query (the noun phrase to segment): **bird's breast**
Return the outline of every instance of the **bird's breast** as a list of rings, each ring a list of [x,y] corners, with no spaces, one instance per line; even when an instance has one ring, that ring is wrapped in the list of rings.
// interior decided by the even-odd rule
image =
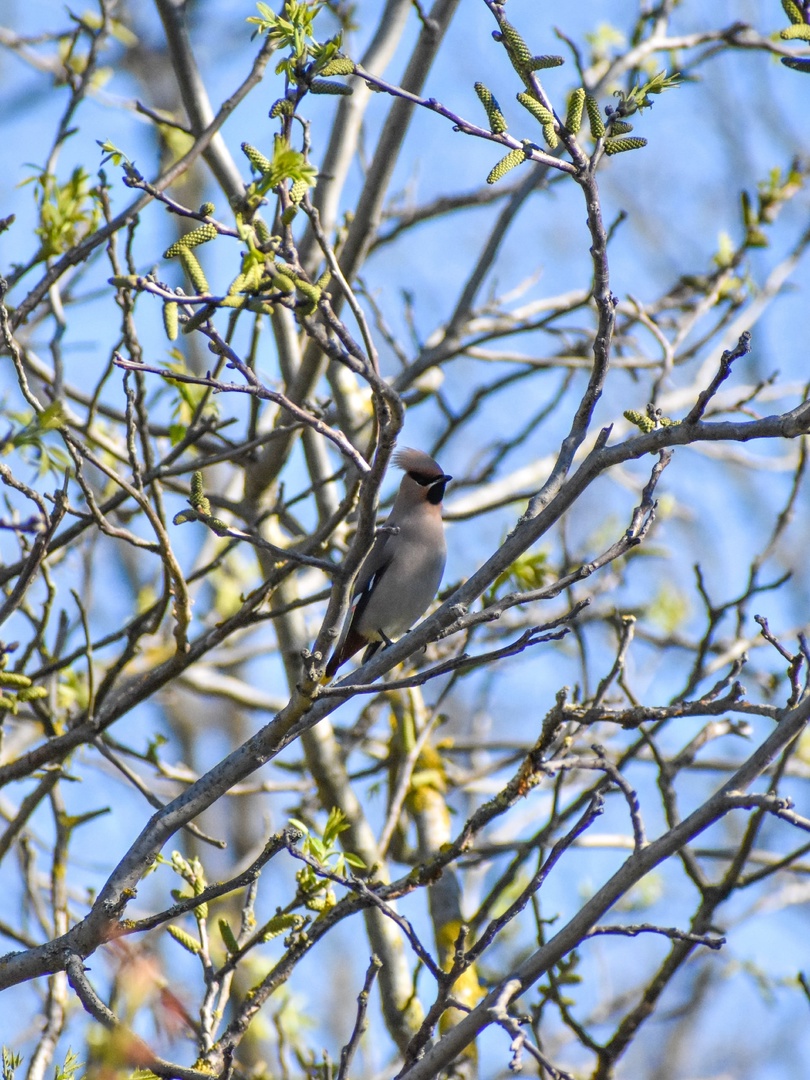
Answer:
[[[405,524],[395,537],[390,561],[376,583],[368,602],[357,624],[357,630],[365,636],[378,638],[382,634],[393,639],[402,635],[424,614],[438,591],[446,560],[446,549],[442,531],[411,530]]]

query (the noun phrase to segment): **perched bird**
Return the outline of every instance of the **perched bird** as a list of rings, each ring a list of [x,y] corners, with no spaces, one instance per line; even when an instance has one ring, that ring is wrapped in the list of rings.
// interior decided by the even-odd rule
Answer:
[[[336,649],[326,667],[326,677],[332,678],[343,663],[365,646],[364,663],[384,644],[389,644],[408,630],[425,611],[435,596],[441,580],[446,560],[446,547],[441,512],[445,487],[451,479],[430,456],[419,450],[405,448],[394,454],[393,463],[405,472],[391,512],[360,569],[353,592],[353,602]]]

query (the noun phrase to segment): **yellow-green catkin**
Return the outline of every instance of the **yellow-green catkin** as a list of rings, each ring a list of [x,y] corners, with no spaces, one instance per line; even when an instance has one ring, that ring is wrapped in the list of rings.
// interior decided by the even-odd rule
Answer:
[[[305,180],[297,180],[290,186],[289,196],[292,203],[297,206],[303,199],[307,192],[309,186]]]
[[[198,309],[182,326],[182,331],[184,335],[189,335],[209,319],[216,309],[212,304],[203,304]]]
[[[608,138],[605,142],[605,153],[611,155],[629,151],[647,146],[647,140],[643,138],[632,137],[630,138]]]
[[[522,76],[533,69],[532,65],[534,58],[526,43],[518,31],[504,18],[500,23],[500,31],[493,34],[496,39],[503,42],[510,60],[518,74]]]
[[[291,277],[277,268],[272,275],[272,285],[284,294],[288,294],[294,292],[295,287],[295,283],[292,277]]]
[[[319,94],[345,96],[349,96],[353,94],[353,89],[345,83],[339,83],[326,79],[314,78],[309,85],[310,92],[314,94]]]
[[[204,492],[203,476],[201,471],[197,470],[192,475],[190,489],[189,503],[194,509],[203,514],[210,516],[211,510],[210,503]]]
[[[531,93],[522,92],[517,94],[517,99],[542,125],[544,138],[548,146],[553,150],[557,147],[559,141],[555,129],[555,121],[553,113],[548,109]]]
[[[269,920],[256,934],[262,941],[267,942],[291,929],[300,929],[303,925],[304,920],[300,915],[284,914],[278,914]]]
[[[782,0],[782,8],[792,24],[797,25],[804,23],[804,19],[800,9],[798,7],[792,0]]]
[[[201,947],[200,943],[184,930],[178,927],[172,926],[168,926],[167,928],[170,935],[185,949],[189,952],[195,955],[201,953]]]
[[[517,100],[543,125],[554,124],[554,114],[535,98],[533,94],[525,92],[517,93]]]
[[[206,201],[201,204],[199,212],[202,216],[212,216],[215,211],[215,206],[211,201]]]
[[[233,955],[239,951],[239,947],[238,942],[228,921],[223,918],[219,918],[218,923],[221,938],[229,954]]]
[[[512,150],[497,163],[490,172],[486,181],[489,184],[494,184],[512,169],[527,159],[523,148],[515,149]]]
[[[22,688],[29,688],[32,684],[30,678],[24,674],[5,671],[0,672],[0,685],[9,687]]]
[[[584,105],[586,96],[584,88],[580,87],[573,91],[569,99],[565,125],[568,131],[572,134],[576,135],[580,130]]]
[[[810,25],[804,24],[794,24],[780,32],[780,37],[784,40],[802,40],[806,41],[810,40]]]
[[[169,301],[163,304],[163,319],[165,331],[167,336],[170,341],[176,341],[178,334],[178,306],[176,302]]]
[[[310,315],[314,313],[317,307],[321,297],[321,289],[316,285],[314,285],[299,278],[296,282],[296,287],[298,291],[304,299],[301,309],[303,314]]]
[[[244,279],[241,288],[244,292],[254,292],[260,290],[263,270],[263,265],[255,261],[251,260],[247,266],[243,275]]]
[[[491,132],[495,134],[499,134],[504,133],[507,129],[507,124],[498,102],[489,89],[482,82],[476,82],[474,86],[476,93],[485,109],[489,123]]]
[[[275,101],[269,112],[269,118],[274,119],[284,116],[291,116],[294,111],[294,101],[285,97]]]
[[[164,252],[164,258],[171,258],[213,239],[217,236],[217,230],[213,224],[205,223],[181,237]]]
[[[241,148],[254,168],[261,173],[266,173],[270,171],[272,167],[270,160],[265,157],[257,148],[246,142],[242,142]]]
[[[17,691],[17,698],[18,702],[23,703],[44,698],[48,696],[48,691],[45,687],[39,686],[31,686],[26,688],[22,688]]]
[[[210,290],[207,280],[200,264],[193,252],[185,248],[181,248],[178,253],[180,257],[183,267],[188,277],[198,294],[208,294]]]
[[[560,66],[564,63],[564,57],[557,55],[544,54],[532,56],[531,66],[531,70],[540,70],[552,68]]]
[[[228,296],[233,296],[245,290],[246,286],[246,279],[247,275],[244,273],[240,273],[231,283],[228,289]]]
[[[346,57],[335,57],[327,63],[321,71],[322,76],[330,76],[341,75],[346,76],[354,73],[355,66],[353,61]]]
[[[261,245],[264,246],[270,244],[273,238],[270,230],[266,222],[262,218],[258,217],[254,221],[254,229]]]
[[[625,121],[619,120],[613,120],[611,124],[611,135],[620,135],[630,133],[633,129],[633,125]]]
[[[648,433],[655,429],[655,421],[649,417],[644,413],[638,410],[625,410],[623,414],[626,419],[640,429],[644,433]]]
[[[590,129],[592,137],[596,139],[603,137],[605,133],[605,126],[602,118],[597,100],[592,95],[586,95],[585,101],[585,105],[589,121]]]

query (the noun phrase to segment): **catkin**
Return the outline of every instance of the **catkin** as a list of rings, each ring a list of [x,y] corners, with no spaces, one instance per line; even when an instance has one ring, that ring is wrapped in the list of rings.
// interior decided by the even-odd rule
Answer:
[[[327,63],[321,71],[321,74],[325,76],[344,75],[344,76],[353,74],[355,65],[353,61],[346,57],[335,57]]]
[[[558,55],[543,54],[531,57],[531,70],[540,70],[552,68],[560,66],[564,63],[564,58]]]
[[[633,137],[629,138],[610,138],[605,141],[605,154],[612,155],[632,150],[643,147],[647,145],[647,140],[643,138]]]
[[[500,24],[500,32],[495,32],[496,40],[502,40],[510,60],[518,74],[524,77],[526,73],[532,70],[534,58],[526,43],[518,31],[507,20],[503,19]]]
[[[498,102],[489,89],[482,82],[475,82],[474,87],[478,97],[485,109],[489,123],[491,132],[495,134],[503,134],[507,129],[507,124]]]
[[[589,120],[591,134],[594,139],[601,138],[605,133],[605,126],[600,111],[598,103],[594,97],[586,94],[585,105]]]
[[[272,166],[270,160],[266,157],[255,147],[247,142],[242,142],[241,148],[254,168],[261,173],[266,173],[270,171]]]
[[[178,336],[178,306],[176,302],[166,302],[163,306],[163,319],[165,331],[167,336],[170,341],[175,341]]]
[[[310,92],[315,94],[345,96],[349,96],[353,94],[353,89],[345,83],[338,83],[330,80],[315,78],[309,85]]]
[[[782,7],[791,23],[796,25],[804,23],[804,19],[800,9],[798,7],[792,0],[782,0]]]
[[[294,110],[294,103],[290,99],[284,98],[280,98],[274,102],[269,112],[269,118],[274,119],[283,116],[291,116]]]
[[[573,91],[569,99],[565,125],[569,132],[575,135],[579,132],[581,125],[584,104],[586,95],[584,88],[580,87]]]
[[[780,32],[780,37],[784,40],[810,40],[810,25],[802,23],[803,24],[794,24]]]
[[[182,249],[179,253],[182,264],[187,275],[196,290],[199,294],[208,294],[210,290],[207,280],[200,264],[193,252],[186,249]]]
[[[554,124],[554,114],[543,105],[530,93],[523,92],[517,94],[517,99],[542,125]]]
[[[497,163],[490,172],[486,181],[489,184],[494,184],[511,170],[526,159],[524,150],[521,148],[512,150]]]
[[[164,258],[172,258],[182,254],[182,253],[211,240],[217,236],[217,230],[213,224],[206,223],[184,235],[164,252]]]

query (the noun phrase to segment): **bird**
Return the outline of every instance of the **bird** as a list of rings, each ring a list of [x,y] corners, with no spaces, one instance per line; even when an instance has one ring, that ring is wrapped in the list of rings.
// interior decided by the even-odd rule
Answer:
[[[402,447],[393,457],[393,464],[405,472],[392,509],[361,567],[353,591],[352,604],[335,650],[325,669],[326,678],[332,678],[343,664],[365,646],[364,663],[384,644],[389,645],[408,630],[425,612],[438,591],[446,561],[446,547],[442,517],[442,502],[447,484],[452,478],[424,451]]]

